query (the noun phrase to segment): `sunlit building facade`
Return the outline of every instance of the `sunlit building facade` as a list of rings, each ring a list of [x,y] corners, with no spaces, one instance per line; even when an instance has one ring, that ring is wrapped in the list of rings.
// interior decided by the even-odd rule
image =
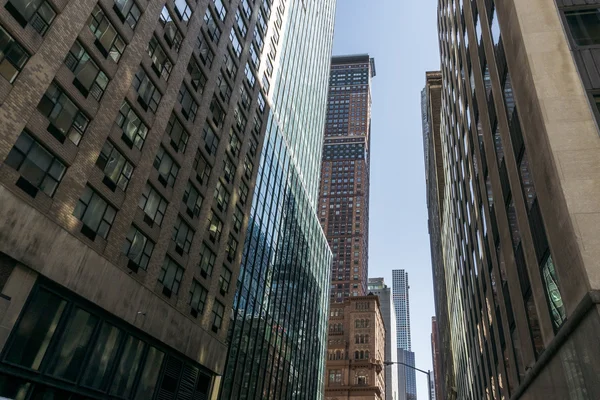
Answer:
[[[398,361],[415,367],[415,355],[411,350],[410,304],[408,273],[404,270],[399,270],[392,270],[392,294],[393,302],[396,314],[396,339],[397,357]],[[416,400],[416,373],[414,369],[398,365],[399,400]]]
[[[257,399],[322,399],[325,373],[325,352],[327,337],[328,288],[330,276],[331,252],[317,218],[319,180],[335,10],[335,0],[308,3],[302,0],[289,0],[273,5],[285,10],[282,20],[270,25],[274,37],[267,43],[277,54],[272,66],[267,61],[266,76],[273,74],[267,93],[267,103],[270,108],[266,121],[265,143],[261,154],[247,235],[234,303],[229,338],[230,347],[220,398],[224,400]]]
[[[591,166],[600,163],[597,94],[599,88],[595,51],[600,41],[598,4],[583,7],[572,2],[548,0],[471,2],[440,0],[438,14],[442,77],[441,128],[441,152],[435,156],[444,173],[437,175],[441,200],[441,237],[455,385],[445,388],[447,395],[461,399],[558,398],[599,398],[600,349],[596,344],[600,325],[598,288],[600,216],[600,170]]]

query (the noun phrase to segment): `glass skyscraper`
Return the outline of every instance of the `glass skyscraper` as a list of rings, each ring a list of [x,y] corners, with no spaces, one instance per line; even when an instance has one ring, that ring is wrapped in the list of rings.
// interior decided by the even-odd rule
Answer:
[[[303,0],[289,0],[280,4],[286,10],[280,25],[280,55],[273,69],[274,80],[268,98],[270,109],[264,146],[262,152],[233,310],[229,336],[230,346],[221,399],[322,399],[328,302],[329,269],[331,261],[331,252],[316,215],[320,166],[336,0],[326,0],[311,4]]]
[[[397,353],[398,361],[414,366],[415,359],[415,355],[411,350],[410,308],[409,305],[409,292],[408,275],[405,270],[392,270],[392,294],[394,306],[396,314],[396,327]],[[416,400],[416,375],[415,370],[398,365],[398,372],[399,392],[401,400]]]

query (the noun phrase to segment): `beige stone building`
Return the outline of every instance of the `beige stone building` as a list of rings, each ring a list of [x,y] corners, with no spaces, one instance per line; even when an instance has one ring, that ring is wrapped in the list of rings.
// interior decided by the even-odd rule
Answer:
[[[330,312],[325,385],[325,400],[383,400],[385,396],[384,356],[385,352],[385,328],[383,319],[381,314],[379,297],[371,294],[367,296],[353,297],[347,299],[342,303],[332,303]]]

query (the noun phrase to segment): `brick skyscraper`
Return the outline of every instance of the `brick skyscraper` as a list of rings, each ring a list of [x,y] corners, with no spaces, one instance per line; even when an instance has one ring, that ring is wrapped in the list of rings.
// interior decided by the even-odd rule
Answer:
[[[308,19],[303,0],[202,0],[1,0],[0,5],[0,363],[0,397],[17,398],[155,399],[214,398],[225,370],[228,329],[265,132],[270,122],[280,80],[297,76],[281,69],[292,46],[313,63],[301,71],[313,74],[311,93],[285,101],[285,107],[298,110],[298,102],[312,104],[315,117],[314,153],[320,149],[332,36],[334,1],[311,5],[311,26],[294,24]],[[310,301],[321,309],[325,302],[330,254],[323,235],[314,237],[306,246],[320,275]],[[326,349],[314,346],[311,387],[322,386],[320,358]],[[316,212],[319,160],[313,160],[311,216]],[[324,339],[326,327],[324,317],[306,323]],[[318,34],[323,37],[318,50],[309,53]],[[320,232],[318,220],[312,217],[313,231]]]
[[[331,273],[331,301],[340,302],[350,296],[363,296],[367,294],[368,260],[368,238],[369,182],[371,94],[370,85],[371,78],[375,76],[375,61],[367,55],[333,57],[330,75],[329,93],[321,176],[319,216],[321,224],[333,253],[333,261]]]

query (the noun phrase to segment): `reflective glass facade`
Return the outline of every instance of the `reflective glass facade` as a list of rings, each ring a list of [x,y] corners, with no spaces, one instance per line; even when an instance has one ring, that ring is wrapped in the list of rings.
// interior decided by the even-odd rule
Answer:
[[[280,48],[275,65],[273,85],[267,91],[270,108],[253,201],[229,335],[230,346],[221,399],[322,399],[327,324],[329,271],[331,253],[316,214],[318,182],[326,105],[329,64],[332,43],[335,1],[324,1],[309,4],[300,0],[288,0],[280,31]]]

